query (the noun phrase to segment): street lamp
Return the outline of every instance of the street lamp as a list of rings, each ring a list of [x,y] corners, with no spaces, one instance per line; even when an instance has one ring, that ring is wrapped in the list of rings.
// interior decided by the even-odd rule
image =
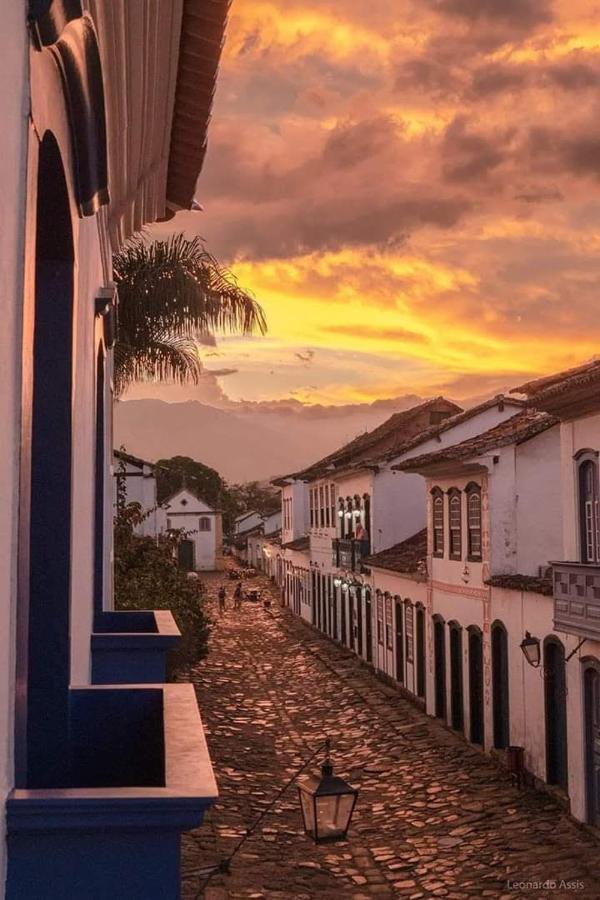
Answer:
[[[329,755],[330,743],[326,741],[326,757],[321,767],[321,776],[308,775],[298,779],[298,789],[305,831],[317,843],[321,843],[345,839],[359,792],[342,779],[333,774],[333,766]]]
[[[520,647],[529,665],[535,668],[539,668],[541,660],[540,639],[531,635],[529,631],[526,631],[525,637],[522,641]]]

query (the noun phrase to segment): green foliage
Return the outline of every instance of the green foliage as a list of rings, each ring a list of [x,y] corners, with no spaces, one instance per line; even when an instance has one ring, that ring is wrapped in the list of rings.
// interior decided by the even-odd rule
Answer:
[[[181,645],[171,653],[170,668],[173,672],[191,665],[206,655],[210,623],[203,609],[203,588],[199,581],[190,580],[178,567],[176,561],[176,550],[178,542],[186,536],[183,532],[173,532],[156,542],[153,538],[136,535],[135,529],[143,520],[145,516],[138,503],[124,503],[120,502],[114,522],[115,556],[114,574],[115,582],[115,605],[117,609],[127,610],[152,609],[170,609],[182,634]]]
[[[226,484],[217,471],[187,456],[174,456],[176,457],[159,459],[156,464],[157,500],[159,504],[163,503],[166,499],[181,489],[184,485],[188,487],[211,506],[216,509],[221,509],[224,497],[227,491]]]
[[[144,380],[162,381],[171,380],[177,383],[197,383],[202,370],[197,347],[216,331],[247,334],[266,331],[266,322],[263,310],[254,298],[237,284],[235,277],[209,254],[198,237],[189,240],[180,234],[171,236],[168,240],[150,242],[139,236],[127,243],[113,258],[114,279],[119,293],[119,325],[114,361],[115,392],[118,397],[132,382]]]

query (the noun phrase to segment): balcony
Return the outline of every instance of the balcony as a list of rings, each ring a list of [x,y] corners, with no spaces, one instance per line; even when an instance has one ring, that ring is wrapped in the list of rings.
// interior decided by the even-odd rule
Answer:
[[[40,897],[67,898],[142,900],[179,897],[181,832],[198,826],[217,796],[217,789],[192,684],[84,687],[70,690],[70,726],[72,746],[66,782],[61,789],[15,789],[7,800],[8,874],[6,900]]]
[[[167,658],[169,651],[179,643],[181,636],[170,610],[156,610],[152,611],[121,611],[103,612],[97,616],[91,638],[92,664],[92,684],[128,684],[161,683],[166,681]]]
[[[363,556],[367,556],[370,551],[366,542],[362,542],[352,539],[334,539],[332,542],[332,562],[335,567],[346,569],[350,571],[360,571],[360,561]]]
[[[600,639],[600,565],[574,562],[554,562],[553,567],[554,624],[555,630],[589,639]]]

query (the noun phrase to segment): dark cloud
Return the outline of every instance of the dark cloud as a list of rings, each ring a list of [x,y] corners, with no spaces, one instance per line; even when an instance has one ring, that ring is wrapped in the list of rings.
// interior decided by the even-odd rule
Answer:
[[[395,89],[402,92],[410,91],[425,94],[430,94],[437,97],[445,97],[449,95],[460,93],[462,89],[462,80],[455,67],[442,60],[436,58],[432,55],[423,55],[402,62],[397,69],[395,81]]]
[[[501,134],[487,135],[476,130],[467,116],[459,115],[450,123],[445,133],[442,149],[443,173],[445,180],[452,182],[469,182],[484,179],[505,160],[508,148],[513,132],[508,131]]]
[[[565,60],[550,66],[546,70],[548,79],[560,88],[570,91],[579,91],[600,87],[600,53],[583,54],[579,53],[571,54]]]
[[[507,63],[491,63],[476,68],[473,73],[469,91],[470,95],[476,99],[490,97],[491,95],[512,93],[525,87],[531,82],[533,74],[527,66]]]
[[[564,130],[540,126],[531,128],[526,143],[526,151],[529,155],[530,165],[534,168],[547,172],[566,173],[578,177],[586,177],[593,176],[600,179],[600,139],[595,118],[586,126],[579,126],[578,130],[568,126]]]
[[[346,245],[373,244],[389,247],[401,245],[412,230],[428,226],[446,229],[454,226],[472,205],[468,198],[426,182],[416,184],[407,178],[403,161],[408,163],[411,147],[400,126],[389,117],[381,115],[339,125],[321,137],[321,143],[296,159],[292,156],[281,158],[277,145],[249,146],[245,136],[227,129],[216,132],[206,176],[208,189],[204,198],[207,204],[218,205],[220,216],[207,236],[216,252],[227,257],[279,257],[317,250],[334,250]],[[302,155],[303,147],[292,149]]]
[[[555,188],[543,188],[535,189],[525,190],[514,195],[514,199],[530,204],[561,201],[564,199],[563,193]]]
[[[483,20],[506,23],[520,30],[528,31],[552,20],[551,3],[547,0],[428,0],[429,4],[439,13],[449,16],[453,16],[471,23],[479,22]]]

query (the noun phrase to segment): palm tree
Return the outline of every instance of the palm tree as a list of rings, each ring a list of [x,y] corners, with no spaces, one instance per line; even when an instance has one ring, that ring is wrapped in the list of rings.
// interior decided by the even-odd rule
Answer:
[[[207,251],[199,238],[187,239],[182,233],[163,240],[149,242],[138,236],[126,244],[113,258],[114,279],[118,289],[119,303],[119,326],[115,354],[114,391],[118,397],[133,382],[143,380],[171,380],[177,383],[198,383],[202,368],[197,345],[205,341],[215,331],[246,334],[266,332],[266,321],[263,309],[252,296],[238,285],[233,275],[219,264]]]

